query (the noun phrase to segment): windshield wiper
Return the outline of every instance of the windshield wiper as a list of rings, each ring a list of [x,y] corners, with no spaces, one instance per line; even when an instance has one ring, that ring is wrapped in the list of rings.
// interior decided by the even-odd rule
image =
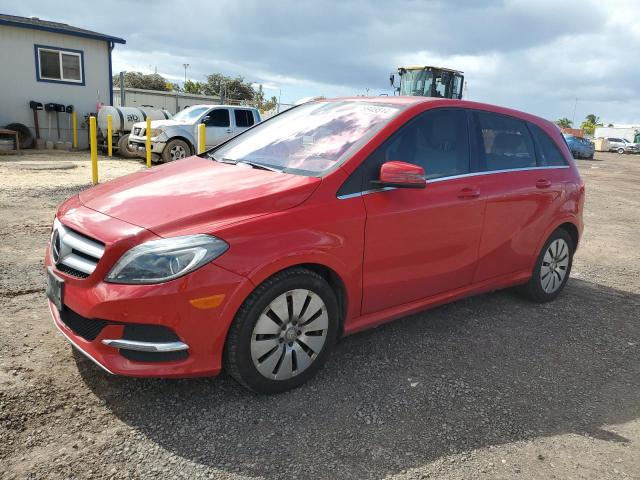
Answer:
[[[281,173],[285,170],[281,168],[261,163],[248,160],[239,160],[239,161],[226,158],[217,158],[213,155],[209,155],[210,158],[217,162],[222,163],[233,165],[242,164],[248,165],[254,168],[259,169]]]
[[[244,164],[252,166],[253,168],[282,173],[284,169],[285,168],[280,168],[260,163],[247,160],[239,160],[241,161],[236,161],[235,164]]]

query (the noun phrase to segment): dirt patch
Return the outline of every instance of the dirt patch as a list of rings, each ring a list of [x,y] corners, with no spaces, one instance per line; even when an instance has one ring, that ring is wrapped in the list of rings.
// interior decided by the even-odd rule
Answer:
[[[0,438],[0,478],[354,478],[460,478],[640,478],[640,248],[637,241],[640,230],[640,157],[598,154],[595,162],[579,161],[580,171],[587,184],[586,229],[566,291],[553,303],[535,306],[506,291],[483,295],[412,316],[341,341],[325,368],[312,382],[293,392],[273,397],[253,396],[227,378],[187,380],[148,380],[107,376],[69,346],[52,325],[43,295],[43,253],[56,206],[67,197],[90,186],[90,165],[86,154],[0,157]],[[138,160],[100,160],[101,181],[145,168]],[[62,162],[75,168],[63,170],[28,168]]]

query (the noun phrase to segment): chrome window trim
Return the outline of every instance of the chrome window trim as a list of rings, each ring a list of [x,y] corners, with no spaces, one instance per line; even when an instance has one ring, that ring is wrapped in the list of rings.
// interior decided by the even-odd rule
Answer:
[[[351,193],[353,194],[340,195],[336,197],[341,200],[359,197],[373,193],[394,190],[397,188],[395,187],[382,187],[384,188],[379,188],[366,190],[361,192]]]
[[[427,180],[427,183],[432,183],[449,180],[468,177],[486,175],[492,174],[525,171],[539,170],[556,169],[566,169],[570,168],[567,164],[562,166],[549,166],[527,167],[510,169],[506,169],[487,171],[472,172],[470,173],[438,178],[429,180]]]
[[[520,168],[473,172],[464,174],[443,177],[432,179],[426,179],[427,184],[476,176],[504,173],[526,171],[556,169],[569,169],[571,165],[564,165],[560,166],[548,166],[526,167]],[[383,188],[366,190],[361,192],[337,196],[337,199],[342,200],[363,196],[368,194],[392,190],[394,190],[398,187],[385,187]]]

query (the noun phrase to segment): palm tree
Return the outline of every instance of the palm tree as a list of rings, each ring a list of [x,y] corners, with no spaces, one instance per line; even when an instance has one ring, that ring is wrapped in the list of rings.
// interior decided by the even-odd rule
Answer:
[[[559,119],[555,122],[558,127],[563,128],[571,128],[572,124],[572,121],[565,117]]]
[[[600,119],[594,114],[590,114],[585,117],[585,122],[590,123],[594,125],[596,125],[600,123]]]

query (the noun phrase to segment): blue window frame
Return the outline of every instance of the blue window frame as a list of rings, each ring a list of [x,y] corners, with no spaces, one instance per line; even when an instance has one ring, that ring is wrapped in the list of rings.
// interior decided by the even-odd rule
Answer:
[[[58,47],[42,45],[34,45],[36,75],[37,81],[44,82],[58,83],[85,86],[84,60],[84,51]]]

